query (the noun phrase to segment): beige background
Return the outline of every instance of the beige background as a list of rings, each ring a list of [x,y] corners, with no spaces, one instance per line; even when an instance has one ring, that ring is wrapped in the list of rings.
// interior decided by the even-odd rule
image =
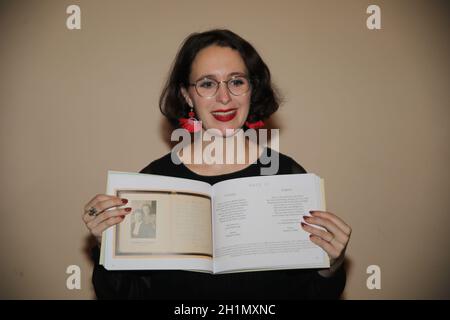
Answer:
[[[350,299],[450,298],[449,215],[449,137],[449,7],[445,1],[241,1],[22,1],[0,1],[0,67],[1,229],[0,298],[63,299],[94,298],[90,280],[92,266],[83,251],[88,232],[81,220],[82,207],[97,193],[105,193],[106,170],[137,171],[170,150],[164,132],[167,127],[157,107],[158,97],[169,68],[181,42],[190,33],[216,27],[229,28],[250,41],[257,49],[271,69],[276,84],[281,88],[286,101],[274,118],[271,125],[281,128],[280,149],[309,170],[325,178],[328,207],[352,225],[354,231],[348,248],[349,272],[344,297]],[[382,11],[382,30],[370,31],[365,26],[368,4],[379,4]],[[82,272],[82,290],[66,290],[66,267],[73,264],[80,265]],[[71,31],[66,28],[66,7],[71,4],[81,5],[82,29]],[[382,268],[381,290],[368,290],[366,268],[374,263]]]

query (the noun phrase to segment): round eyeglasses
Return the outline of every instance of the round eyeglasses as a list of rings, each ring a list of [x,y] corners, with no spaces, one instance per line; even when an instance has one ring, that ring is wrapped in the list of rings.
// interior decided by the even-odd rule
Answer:
[[[224,81],[219,81],[206,77],[188,85],[194,86],[199,96],[207,98],[215,96],[218,90],[221,83],[226,83],[228,89],[230,93],[236,96],[242,95],[246,93],[250,90],[250,80],[245,76],[234,76],[228,80]]]

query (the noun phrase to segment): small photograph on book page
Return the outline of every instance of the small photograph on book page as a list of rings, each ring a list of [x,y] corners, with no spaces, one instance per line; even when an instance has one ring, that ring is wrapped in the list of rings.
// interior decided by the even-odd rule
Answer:
[[[131,225],[130,231],[131,239],[136,240],[156,240],[157,220],[157,201],[153,200],[136,200],[132,202],[132,206],[136,208],[130,215]]]

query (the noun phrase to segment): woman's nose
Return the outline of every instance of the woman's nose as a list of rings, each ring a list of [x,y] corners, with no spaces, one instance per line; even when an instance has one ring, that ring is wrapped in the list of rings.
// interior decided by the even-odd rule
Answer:
[[[223,82],[219,84],[219,86],[217,94],[217,100],[223,104],[227,104],[231,99],[231,96],[226,83],[224,82]]]

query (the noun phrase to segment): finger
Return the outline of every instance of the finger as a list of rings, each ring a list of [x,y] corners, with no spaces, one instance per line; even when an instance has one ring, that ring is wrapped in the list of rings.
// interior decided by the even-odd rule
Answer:
[[[104,198],[104,200],[101,200],[94,204],[95,205],[91,206],[97,210],[97,216],[101,214],[106,210],[111,208],[125,205],[129,201],[126,199],[122,199],[118,197],[113,196],[113,197]],[[87,213],[84,215],[85,221],[90,221],[92,220],[91,216]]]
[[[116,217],[121,216],[125,216],[131,213],[132,208],[128,207],[127,208],[123,208],[119,209],[111,210],[106,211],[101,214],[97,216],[86,224],[89,229],[92,230],[94,229],[100,224],[106,220]]]
[[[348,236],[336,225],[330,220],[316,217],[314,216],[303,216],[304,219],[307,223],[324,227],[326,230],[334,235],[335,239],[345,245],[348,241]]]
[[[322,249],[326,251],[330,258],[335,259],[336,259],[340,256],[341,252],[342,251],[340,251],[329,243],[320,237],[314,235],[310,235],[310,240],[315,244],[322,248]]]
[[[322,230],[301,222],[301,225],[304,230],[323,239],[328,242],[332,241],[334,237],[332,234],[326,231]]]
[[[331,233],[317,228],[306,224],[302,222],[301,224],[304,230],[310,233],[323,239],[329,243],[341,252],[345,249],[347,243],[343,243],[336,239],[336,237]]]
[[[342,241],[342,242],[337,239],[336,238],[331,232],[327,232],[318,228],[305,224],[307,223],[302,223],[303,229],[304,229],[309,232],[311,232],[311,234],[321,238],[327,242],[341,252],[344,251],[349,239],[347,238]],[[308,228],[308,230],[305,229]]]
[[[104,231],[108,228],[113,226],[123,221],[125,219],[121,217],[123,216],[116,216],[105,220],[92,229],[91,232],[93,235],[98,237],[102,235],[103,231]]]
[[[90,209],[88,208],[94,207],[98,202],[103,201],[108,199],[117,198],[117,197],[109,195],[102,194],[98,194],[95,196],[85,205],[84,210],[86,212]]]
[[[311,211],[311,215],[314,216],[320,217],[326,219],[328,219],[334,222],[346,235],[350,235],[351,233],[351,229],[343,220],[333,213],[326,211],[321,211],[313,210],[315,211]]]
[[[121,200],[121,198],[115,196],[102,194],[99,194],[97,195],[85,205],[84,209],[85,213],[89,211],[89,209],[93,207],[97,209],[97,210],[102,209],[98,205],[105,201],[112,200]]]

